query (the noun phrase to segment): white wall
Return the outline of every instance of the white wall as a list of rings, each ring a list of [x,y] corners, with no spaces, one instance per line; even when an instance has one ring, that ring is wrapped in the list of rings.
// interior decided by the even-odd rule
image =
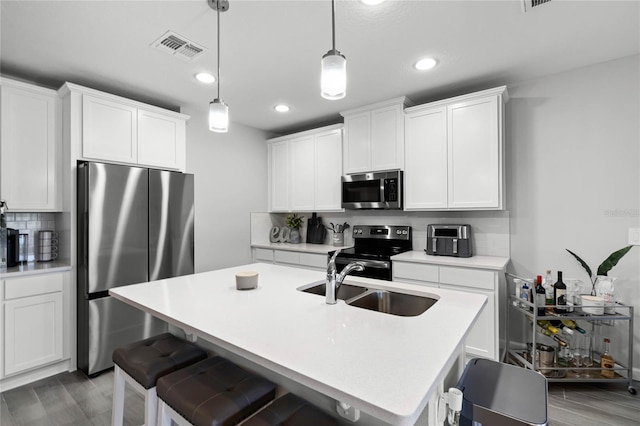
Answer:
[[[228,133],[222,134],[209,131],[207,122],[208,106],[204,104],[200,110],[183,110],[192,117],[187,124],[187,172],[195,174],[195,271],[199,272],[251,263],[250,236],[250,211],[265,211],[267,204],[267,158],[266,133],[252,128],[232,123]]]
[[[564,271],[564,276],[588,280],[586,273],[564,249],[569,249],[580,255],[594,271],[610,253],[627,245],[628,228],[640,226],[640,56],[634,56],[526,82],[508,87],[511,99],[507,105],[507,201],[511,216],[511,269],[517,276],[532,277],[548,269]],[[619,278],[616,283],[621,302],[635,306],[635,326],[634,357],[637,377],[640,369],[640,247],[634,247],[608,275]],[[612,344],[626,356],[627,340],[621,330],[604,327],[603,333],[612,338]]]

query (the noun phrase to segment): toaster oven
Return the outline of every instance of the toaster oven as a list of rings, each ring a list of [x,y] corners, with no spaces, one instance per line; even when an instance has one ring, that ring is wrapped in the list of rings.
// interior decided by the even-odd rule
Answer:
[[[430,224],[427,228],[427,242],[425,250],[427,254],[434,255],[461,257],[472,257],[471,242],[471,230],[470,225],[444,224]]]

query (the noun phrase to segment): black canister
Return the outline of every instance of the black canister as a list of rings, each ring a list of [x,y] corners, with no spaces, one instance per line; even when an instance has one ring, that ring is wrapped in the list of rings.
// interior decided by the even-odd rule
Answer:
[[[7,267],[11,267],[19,265],[19,230],[7,228]]]

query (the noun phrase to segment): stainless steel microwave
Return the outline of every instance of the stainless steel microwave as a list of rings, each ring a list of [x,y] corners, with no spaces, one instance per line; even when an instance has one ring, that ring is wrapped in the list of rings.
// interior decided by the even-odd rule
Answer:
[[[403,209],[402,196],[403,172],[398,170],[388,171],[346,175],[342,177],[342,207],[346,209]]]

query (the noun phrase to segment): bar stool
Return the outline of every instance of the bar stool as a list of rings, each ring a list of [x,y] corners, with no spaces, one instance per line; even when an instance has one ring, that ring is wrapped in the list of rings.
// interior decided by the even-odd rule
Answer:
[[[276,426],[285,424],[288,426],[305,426],[309,425],[318,426],[330,426],[339,424],[337,420],[314,406],[307,401],[291,393],[282,396],[266,407],[242,424],[242,426]]]
[[[234,425],[250,416],[275,398],[276,388],[275,384],[259,376],[249,373],[230,361],[221,357],[212,357],[162,377],[157,381],[158,407],[158,419],[160,425],[169,426],[172,420],[179,425]]]
[[[125,387],[125,381],[145,397],[145,425],[149,426],[157,424],[157,406],[156,383],[160,377],[207,358],[207,352],[195,344],[176,337],[169,333],[159,335],[135,342],[126,347],[116,349],[113,354],[114,367],[114,383],[112,417],[112,425],[120,426],[123,422]]]

